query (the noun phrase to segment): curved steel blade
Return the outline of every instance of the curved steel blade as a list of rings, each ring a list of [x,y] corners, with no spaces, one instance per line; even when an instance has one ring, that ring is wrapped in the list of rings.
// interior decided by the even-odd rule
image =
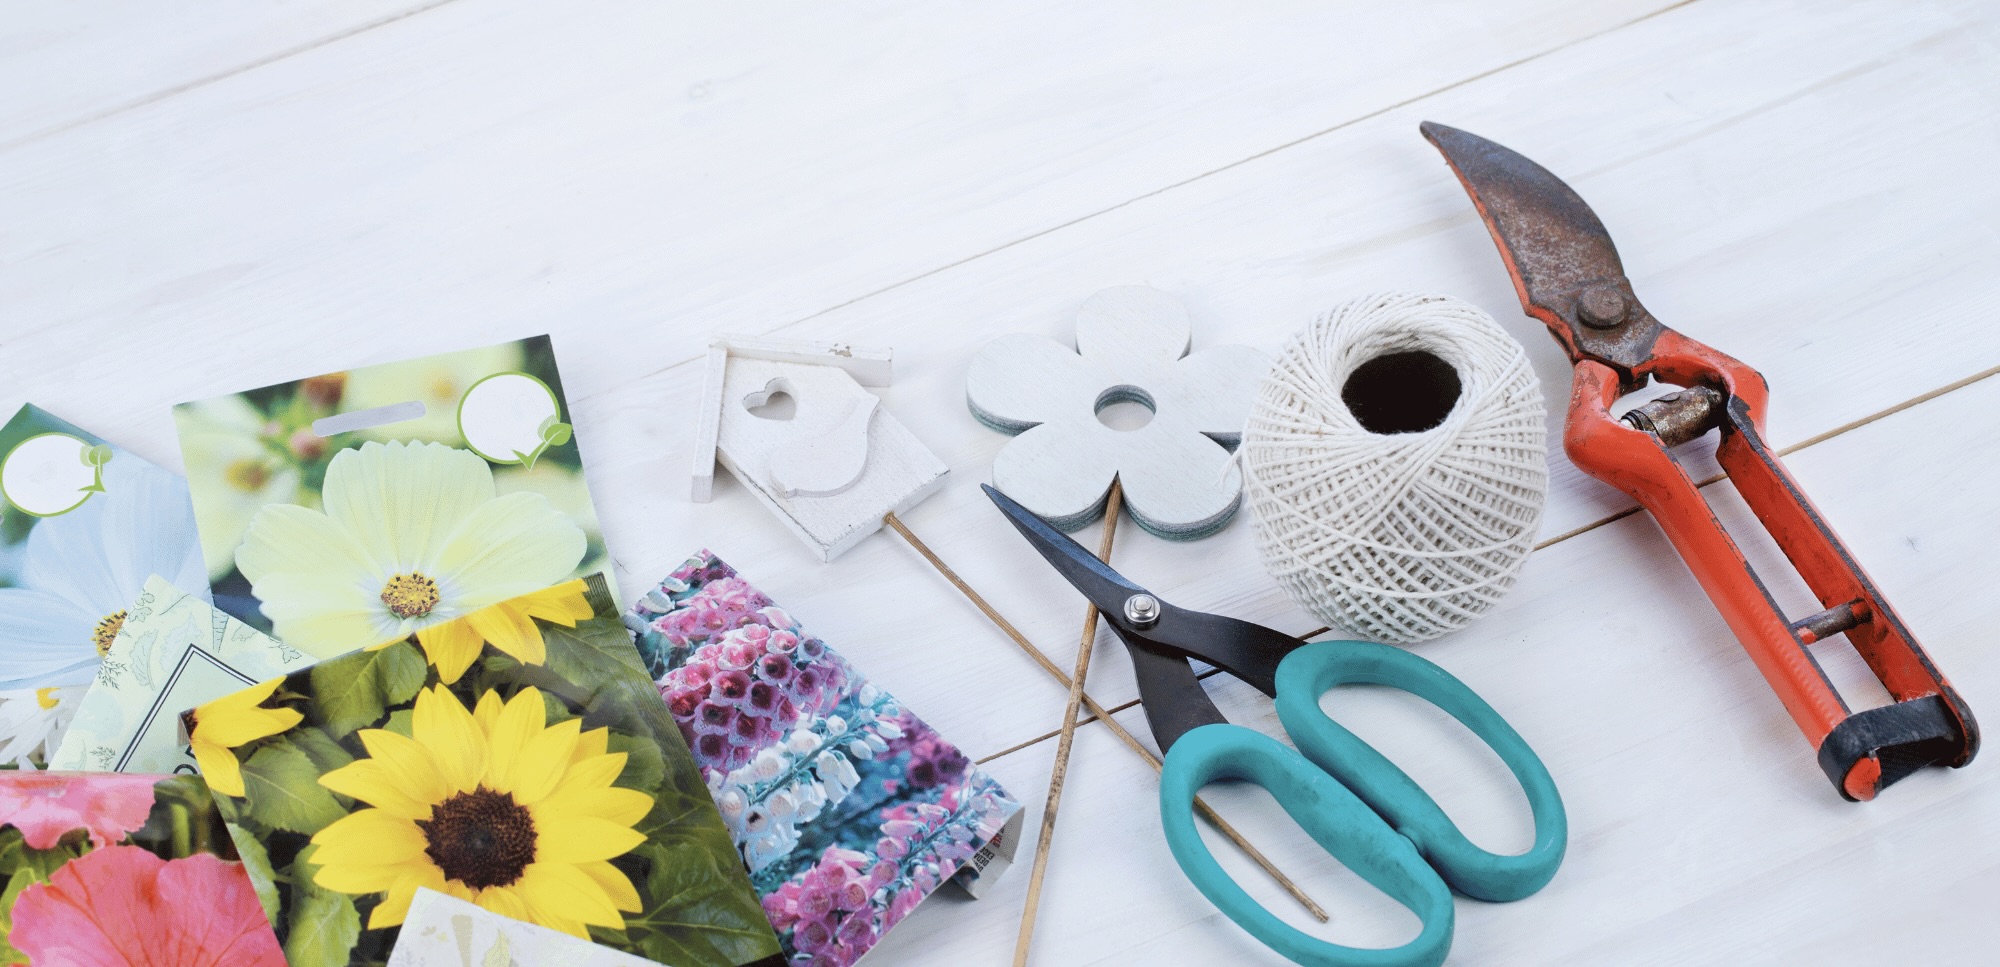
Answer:
[[[1037,551],[1070,583],[1090,601],[1117,628],[1127,599],[1133,595],[1150,593],[1129,580],[1085,549],[1072,538],[990,485],[982,484],[981,489]]]
[[[1647,360],[1660,328],[1634,297],[1614,244],[1598,217],[1572,188],[1537,163],[1505,147],[1459,129],[1427,121],[1419,127],[1425,137],[1439,149],[1471,197],[1503,257],[1526,313],[1544,322],[1573,359],[1595,358],[1627,374]]]

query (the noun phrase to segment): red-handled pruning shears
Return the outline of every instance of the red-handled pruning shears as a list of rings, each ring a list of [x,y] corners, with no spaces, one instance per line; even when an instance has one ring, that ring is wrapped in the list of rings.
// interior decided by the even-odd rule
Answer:
[[[1636,299],[1611,239],[1595,214],[1569,186],[1523,155],[1463,131],[1426,121],[1420,130],[1443,154],[1467,190],[1499,248],[1527,314],[1544,322],[1575,364],[1564,444],[1573,464],[1627,493],[1650,511],[1817,751],[1819,764],[1845,798],[1862,801],[1924,765],[1964,766],[1978,750],[1978,728],[1971,713],[1762,439],[1767,387],[1757,370],[1660,324]],[[1715,428],[1721,430],[1717,461],[1816,597],[1824,610],[1793,620],[1787,618],[1670,450]],[[1852,713],[1807,647],[1843,632],[1896,701],[1892,705]],[[1652,379],[1685,388],[1614,418],[1611,406]]]

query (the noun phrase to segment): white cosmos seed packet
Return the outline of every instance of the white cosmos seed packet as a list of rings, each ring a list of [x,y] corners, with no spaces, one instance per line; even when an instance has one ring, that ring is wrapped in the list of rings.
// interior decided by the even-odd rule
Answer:
[[[388,967],[539,967],[546,964],[567,967],[657,967],[654,962],[536,925],[509,918],[428,888],[419,888],[387,963]]]
[[[311,665],[316,658],[256,631],[210,606],[204,598],[183,592],[156,576],[133,603],[49,766],[64,770],[196,774],[195,758],[180,737],[180,712]]]
[[[0,765],[31,769],[46,762],[98,671],[99,664],[149,577],[156,575],[207,594],[188,489],[179,477],[29,404],[0,427]]]
[[[175,414],[207,570],[218,608],[306,653],[338,653],[382,644],[571,579],[609,570],[596,513],[588,493],[549,337],[540,336],[491,346],[319,375],[175,407]]]

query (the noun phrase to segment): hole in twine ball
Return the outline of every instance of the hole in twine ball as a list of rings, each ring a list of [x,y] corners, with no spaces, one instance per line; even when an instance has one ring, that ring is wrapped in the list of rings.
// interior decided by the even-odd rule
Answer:
[[[1379,435],[1422,432],[1441,425],[1457,403],[1463,387],[1457,369],[1439,357],[1426,351],[1401,351],[1375,357],[1356,367],[1342,388],[1341,399],[1363,429]]]
[[[1095,404],[1095,412],[1100,422],[1108,428],[1121,431],[1133,431],[1142,428],[1150,423],[1157,410],[1155,399],[1142,388],[1130,384],[1114,386],[1101,393]]]
[[[1314,321],[1290,341],[1262,385],[1237,451],[1261,556],[1267,569],[1300,607],[1351,636],[1398,644],[1427,640],[1464,626],[1493,608],[1513,585],[1538,530],[1547,487],[1545,410],[1538,382],[1524,348],[1478,307],[1447,297],[1388,292],[1352,300]]]

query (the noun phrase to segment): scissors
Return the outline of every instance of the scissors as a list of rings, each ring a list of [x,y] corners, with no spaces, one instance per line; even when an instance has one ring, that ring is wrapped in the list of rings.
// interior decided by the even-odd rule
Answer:
[[[1437,665],[1400,649],[1361,641],[1308,642],[1251,622],[1175,607],[1133,583],[1052,526],[994,488],[982,489],[1034,548],[1097,608],[1128,648],[1149,727],[1165,755],[1159,799],[1169,848],[1189,880],[1223,913],[1278,954],[1308,967],[1436,967],[1449,952],[1454,920],[1451,891],[1487,901],[1512,901],[1531,895],[1552,879],[1564,855],[1568,827],[1559,794],[1545,766],[1515,730],[1477,694]],[[1424,925],[1418,937],[1399,948],[1379,949],[1342,946],[1310,936],[1266,911],[1221,868],[1196,831],[1192,800],[1203,786],[1217,780],[1248,780],[1266,789],[1323,850],[1416,914]],[[1496,752],[1520,783],[1529,801],[1536,831],[1534,845],[1522,855],[1495,855],[1472,844],[1426,792],[1391,761],[1323,713],[1318,701],[1331,687],[1349,683],[1388,685],[1425,699],[1457,719]],[[1280,720],[1298,751],[1252,729],[1231,725],[1203,689],[1189,659],[1211,664],[1274,697]]]

